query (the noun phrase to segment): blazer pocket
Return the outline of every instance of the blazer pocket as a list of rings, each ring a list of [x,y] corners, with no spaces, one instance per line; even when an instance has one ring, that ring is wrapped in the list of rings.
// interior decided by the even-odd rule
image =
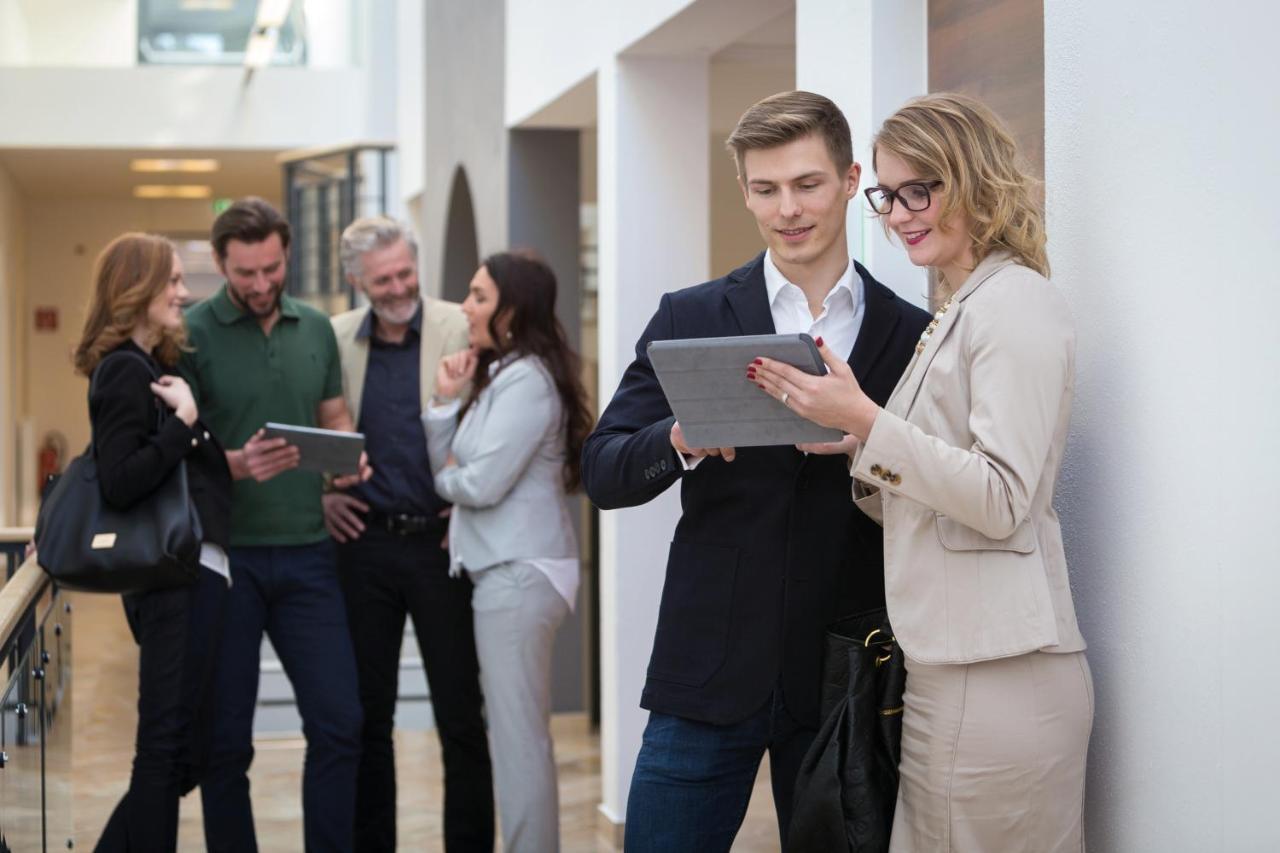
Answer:
[[[1034,529],[1029,518],[1024,520],[1009,538],[1003,539],[992,539],[976,530],[940,513],[935,513],[935,525],[939,541],[945,549],[952,551],[972,551],[987,550],[1008,551],[1026,554],[1034,552],[1036,548],[1036,541]]]
[[[727,653],[739,552],[738,548],[679,542],[672,542],[648,676],[653,679],[694,687],[703,686],[722,665]]]

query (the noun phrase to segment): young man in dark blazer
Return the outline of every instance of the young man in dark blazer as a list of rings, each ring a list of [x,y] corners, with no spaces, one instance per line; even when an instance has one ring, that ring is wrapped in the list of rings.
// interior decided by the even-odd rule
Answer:
[[[589,496],[602,510],[643,504],[680,480],[683,514],[674,531],[652,655],[640,705],[651,711],[629,792],[625,834],[627,851],[728,851],[744,816],[762,753],[770,752],[773,791],[784,848],[797,769],[818,728],[824,628],[838,617],[883,605],[881,529],[852,504],[846,439],[808,455],[793,447],[691,448],[686,444],[645,353],[652,340],[807,332],[847,357],[861,385],[876,402],[888,400],[929,315],[896,296],[847,255],[846,210],[860,183],[848,125],[835,103],[811,92],[789,92],[770,97],[748,109],[729,138],[747,207],[755,217],[768,250],[725,277],[665,295],[636,347],[636,355],[583,451],[583,480]]]

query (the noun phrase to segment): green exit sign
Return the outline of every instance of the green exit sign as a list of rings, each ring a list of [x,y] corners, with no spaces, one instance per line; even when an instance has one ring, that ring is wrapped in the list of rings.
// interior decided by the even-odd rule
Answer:
[[[213,200],[212,205],[213,211],[215,215],[219,215],[227,210],[233,203],[233,198],[218,198]]]

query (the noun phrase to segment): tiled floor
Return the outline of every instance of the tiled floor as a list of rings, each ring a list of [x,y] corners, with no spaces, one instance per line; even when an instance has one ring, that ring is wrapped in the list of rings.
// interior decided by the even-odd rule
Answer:
[[[75,848],[91,849],[104,822],[127,785],[136,717],[136,652],[117,598],[74,594],[73,762]],[[597,807],[600,797],[599,733],[591,732],[583,715],[567,714],[553,719],[560,784],[562,845],[564,851],[603,853],[614,849],[596,838]],[[250,772],[259,845],[263,851],[301,851],[300,778],[304,743],[300,737],[257,740],[255,761]],[[431,731],[397,731],[400,850],[442,851],[440,809],[441,777],[438,741]],[[778,850],[766,761],[753,795],[751,806],[734,851],[757,853]],[[182,801],[179,851],[202,851],[202,822],[198,794]]]

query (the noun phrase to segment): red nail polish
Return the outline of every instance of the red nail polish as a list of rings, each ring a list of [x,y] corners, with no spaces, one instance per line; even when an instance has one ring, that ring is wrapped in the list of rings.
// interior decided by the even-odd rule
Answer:
[[[758,358],[756,358],[752,361],[754,365],[762,365],[762,359]]]
[[[824,345],[822,337],[818,337],[815,342],[818,347],[822,347]]]
[[[757,383],[758,387],[762,390],[765,390],[765,386],[762,384]]]

